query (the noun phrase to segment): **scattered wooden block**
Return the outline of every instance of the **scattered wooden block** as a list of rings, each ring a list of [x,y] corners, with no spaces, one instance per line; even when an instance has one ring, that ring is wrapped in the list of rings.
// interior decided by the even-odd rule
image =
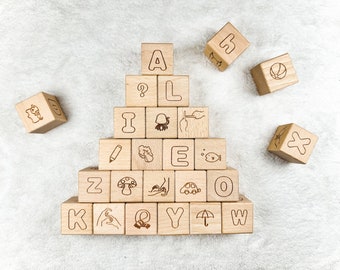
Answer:
[[[165,107],[170,107],[189,106],[189,76],[185,75],[179,75],[175,76],[158,76],[158,106]]]
[[[143,171],[111,171],[111,202],[143,202]]]
[[[175,202],[204,202],[207,200],[206,171],[201,171],[195,170],[197,171],[175,171]]]
[[[93,206],[93,228],[94,234],[111,234],[109,235],[124,234],[125,232],[125,203],[94,203]]]
[[[298,79],[290,57],[288,53],[279,56],[271,59],[259,64],[251,69],[251,73],[257,88],[259,94],[261,95],[268,94],[294,84],[298,82]]]
[[[188,139],[163,139],[163,170],[194,170],[194,140]]]
[[[219,30],[208,42],[205,48],[204,53],[209,59],[220,71],[224,71],[228,66],[248,48],[250,44],[246,38],[229,22]]]
[[[162,170],[162,159],[163,155],[162,148],[162,139],[132,139],[132,170]]]
[[[41,92],[21,102],[16,104],[16,109],[28,133],[44,133],[68,121],[65,116],[56,97],[52,95],[42,92]]]
[[[158,203],[158,235],[180,235],[189,234],[189,229],[190,225],[189,214],[190,212],[189,207],[189,203]]]
[[[98,168],[89,168],[91,167],[78,171],[78,198],[79,202],[110,202],[110,171],[102,171],[104,170],[99,171]]]
[[[239,201],[239,175],[237,170],[233,168],[229,167],[224,170],[207,170],[207,201]]]
[[[208,139],[195,139],[195,169],[226,169],[226,140],[223,138],[210,138]]]
[[[154,108],[146,108],[146,138],[177,138],[177,107],[165,108],[156,107]]]
[[[100,139],[99,148],[99,170],[131,170],[131,139],[114,139],[108,138],[110,139]]]
[[[73,197],[68,200],[62,203],[61,210],[61,234],[92,234],[92,203],[78,203],[78,197]]]
[[[222,233],[226,234],[229,233],[253,233],[253,203],[242,194],[238,202],[234,202],[222,203]]]
[[[145,138],[145,107],[114,107],[114,138]]]
[[[209,137],[209,120],[208,107],[178,107],[178,138],[205,138]]]
[[[126,211],[126,218],[125,223],[126,231],[126,235],[157,235],[157,203],[127,203],[125,207]]]
[[[175,202],[175,175],[174,171],[144,171],[143,202]]]
[[[126,106],[133,107],[140,107],[157,106],[157,76],[146,76],[130,75],[125,76],[125,94]]]
[[[173,75],[173,44],[169,43],[141,43],[142,67],[142,75]]]
[[[295,124],[294,123],[283,125],[278,127],[268,147],[268,151],[273,153],[282,158],[290,162],[306,164],[318,140],[318,137],[305,129]]]
[[[221,234],[221,203],[190,203],[190,234]]]

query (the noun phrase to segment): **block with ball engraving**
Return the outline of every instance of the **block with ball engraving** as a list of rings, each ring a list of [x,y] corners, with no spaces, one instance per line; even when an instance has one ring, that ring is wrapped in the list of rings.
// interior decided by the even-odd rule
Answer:
[[[290,57],[288,53],[276,57],[261,63],[251,69],[251,73],[257,88],[259,94],[262,95],[270,93],[282,89],[286,87],[297,83],[298,79]]]

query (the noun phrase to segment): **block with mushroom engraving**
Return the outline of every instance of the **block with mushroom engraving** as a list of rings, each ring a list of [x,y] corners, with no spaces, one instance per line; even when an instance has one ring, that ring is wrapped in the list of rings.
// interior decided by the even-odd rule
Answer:
[[[306,164],[307,163],[318,140],[317,136],[303,128],[295,124],[291,123],[291,124],[282,125],[278,127],[268,147],[268,151],[273,153],[282,158],[290,162]]]
[[[142,202],[143,196],[143,171],[111,171],[111,202]]]

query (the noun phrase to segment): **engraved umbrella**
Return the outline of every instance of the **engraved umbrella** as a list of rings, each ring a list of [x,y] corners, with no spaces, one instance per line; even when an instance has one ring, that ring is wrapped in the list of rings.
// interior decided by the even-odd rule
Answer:
[[[214,218],[214,214],[212,212],[205,209],[197,213],[196,218],[200,218],[204,219],[204,225],[206,228],[209,224],[207,223],[207,219],[210,218]]]

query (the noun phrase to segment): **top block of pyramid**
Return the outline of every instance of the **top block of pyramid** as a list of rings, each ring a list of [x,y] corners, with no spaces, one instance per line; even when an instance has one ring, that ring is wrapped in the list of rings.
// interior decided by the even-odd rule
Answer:
[[[173,75],[173,43],[142,43],[141,46],[142,56],[141,63],[142,65],[141,70],[143,75]]]

